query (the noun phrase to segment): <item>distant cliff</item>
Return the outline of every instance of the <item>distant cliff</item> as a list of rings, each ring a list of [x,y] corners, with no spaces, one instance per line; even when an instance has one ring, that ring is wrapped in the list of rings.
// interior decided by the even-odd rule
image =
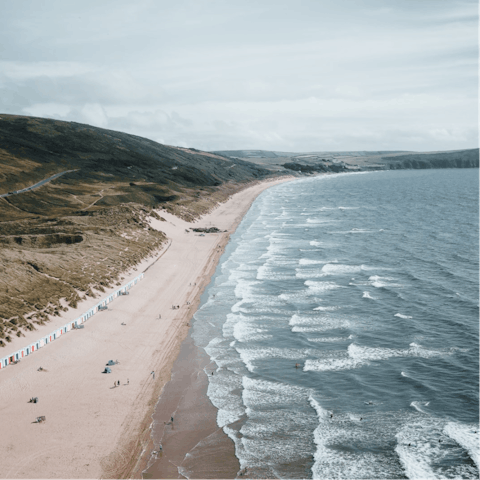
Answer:
[[[235,159],[244,159],[263,167],[279,172],[287,170],[295,172],[300,175],[308,175],[325,172],[360,171],[398,169],[464,168],[479,168],[479,148],[475,149],[437,152],[380,151],[298,152],[275,152],[254,150],[228,151],[214,152]]]
[[[385,163],[385,169],[420,169],[443,168],[479,168],[479,149],[472,149],[468,150],[464,150],[448,152],[416,153],[382,157],[382,163]]]

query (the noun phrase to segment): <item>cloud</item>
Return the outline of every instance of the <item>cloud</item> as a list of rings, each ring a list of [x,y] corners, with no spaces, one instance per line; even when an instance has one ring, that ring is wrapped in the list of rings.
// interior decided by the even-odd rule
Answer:
[[[307,150],[336,149],[404,149],[433,150],[477,147],[478,80],[477,5],[474,1],[412,2],[304,0],[222,2],[215,0],[186,0],[175,2],[146,0],[133,3],[125,0],[85,1],[80,4],[52,0],[45,5],[28,0],[8,3],[0,22],[0,43],[3,47],[0,63],[0,111],[71,120],[128,132],[173,144],[182,144],[206,149],[251,148]]]

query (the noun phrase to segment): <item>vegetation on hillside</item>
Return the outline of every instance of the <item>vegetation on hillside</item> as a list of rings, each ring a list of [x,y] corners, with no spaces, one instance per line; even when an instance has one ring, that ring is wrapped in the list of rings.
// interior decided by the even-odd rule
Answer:
[[[233,161],[222,156],[190,149],[165,146],[144,138],[75,123],[28,117],[0,115],[0,194],[17,191],[60,172],[73,170],[34,190],[0,198],[0,346],[7,345],[14,335],[20,336],[70,306],[74,306],[87,296],[96,296],[109,286],[120,285],[122,273],[159,249],[166,239],[162,233],[150,228],[148,219],[162,209],[192,222],[250,182],[272,175],[271,171],[241,160]]]

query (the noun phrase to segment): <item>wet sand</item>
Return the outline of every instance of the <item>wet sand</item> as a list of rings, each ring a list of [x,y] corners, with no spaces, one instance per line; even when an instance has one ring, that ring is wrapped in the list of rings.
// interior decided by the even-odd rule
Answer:
[[[143,472],[143,478],[235,478],[240,468],[238,460],[235,456],[234,445],[230,439],[216,423],[217,410],[206,395],[208,384],[207,374],[214,372],[208,356],[203,350],[195,346],[190,334],[182,344],[181,350],[172,370],[172,379],[165,387],[153,415],[154,425],[152,434],[154,447],[154,451],[149,460],[149,467]]]

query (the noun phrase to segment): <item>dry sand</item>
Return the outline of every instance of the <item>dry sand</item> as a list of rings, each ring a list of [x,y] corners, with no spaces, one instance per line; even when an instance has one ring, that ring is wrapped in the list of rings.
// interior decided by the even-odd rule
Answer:
[[[259,183],[234,195],[226,202],[194,224],[199,227],[215,226],[226,233],[201,235],[184,230],[193,226],[171,215],[159,212],[167,221],[152,220],[152,226],[166,233],[171,242],[160,258],[147,271],[144,279],[132,289],[130,295],[115,299],[108,311],[97,313],[85,325],[84,329],[70,332],[17,364],[0,371],[0,478],[116,478],[138,474],[142,467],[138,460],[142,451],[149,448],[151,416],[162,388],[169,379],[172,366],[180,350],[181,343],[188,333],[188,322],[198,305],[200,295],[208,281],[229,238],[257,195],[266,188],[289,179]],[[90,308],[86,301],[78,307],[29,335],[33,341]],[[109,359],[120,361],[109,374],[101,373]],[[136,275],[150,262],[146,261],[129,275]],[[36,416],[46,416],[46,423],[34,424]],[[27,403],[31,396],[39,397],[39,404]],[[19,347],[29,342],[24,338],[15,340]],[[9,344],[7,353],[16,348]],[[172,310],[172,305],[179,305],[180,309]],[[46,371],[36,371],[41,365]],[[113,387],[117,380],[122,385]],[[89,300],[93,305],[99,300]]]

